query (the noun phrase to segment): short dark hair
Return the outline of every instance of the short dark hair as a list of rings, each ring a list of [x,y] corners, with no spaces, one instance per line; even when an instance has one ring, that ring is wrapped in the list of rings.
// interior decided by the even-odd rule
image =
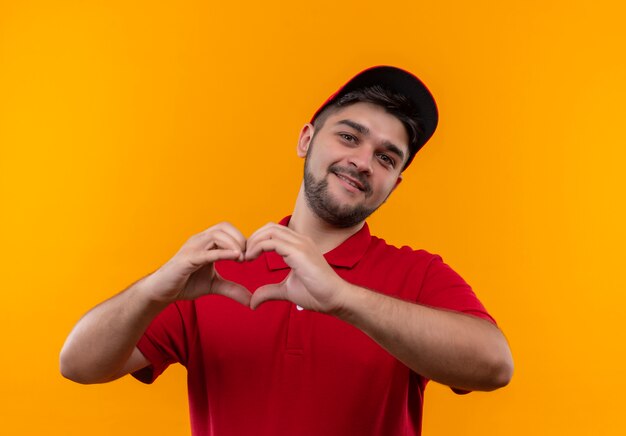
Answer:
[[[374,104],[383,108],[390,114],[396,117],[403,125],[409,137],[409,155],[407,161],[403,166],[402,170],[406,169],[413,159],[416,153],[419,149],[418,140],[424,132],[420,127],[421,121],[415,108],[408,98],[403,95],[378,85],[362,88],[347,93],[339,97],[320,112],[314,120],[314,127],[317,129],[322,127],[329,115],[330,115],[340,108],[361,102]]]

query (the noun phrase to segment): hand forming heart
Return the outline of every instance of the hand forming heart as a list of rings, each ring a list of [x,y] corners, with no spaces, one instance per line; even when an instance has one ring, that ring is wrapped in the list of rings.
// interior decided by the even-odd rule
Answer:
[[[273,223],[269,223],[256,231],[246,240],[242,233],[231,224],[223,222],[191,237],[181,248],[174,257],[148,278],[154,300],[170,302],[183,299],[194,299],[207,294],[217,294],[226,296],[254,309],[269,300],[287,300],[307,309],[329,313],[339,309],[341,305],[341,291],[345,289],[347,283],[337,275],[326,261],[311,239],[284,226]],[[239,284],[223,279],[214,268],[214,262],[218,260],[235,260],[242,261],[253,260],[266,251],[274,251],[281,255],[292,271],[282,282],[261,286],[252,294],[244,287]]]

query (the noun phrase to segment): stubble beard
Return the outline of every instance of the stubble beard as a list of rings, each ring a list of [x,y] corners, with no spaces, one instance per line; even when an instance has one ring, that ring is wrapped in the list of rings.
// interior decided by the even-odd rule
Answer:
[[[310,209],[321,219],[329,224],[339,228],[347,228],[359,224],[369,217],[380,205],[370,208],[360,204],[353,206],[342,204],[331,195],[328,190],[328,176],[337,173],[345,173],[356,179],[360,179],[359,175],[352,172],[335,164],[331,165],[328,169],[326,177],[320,180],[316,180],[309,168],[309,156],[313,144],[311,144],[306,156],[304,168],[304,190],[307,203]],[[371,195],[371,188],[367,182],[364,182],[365,189],[364,193],[366,197]]]

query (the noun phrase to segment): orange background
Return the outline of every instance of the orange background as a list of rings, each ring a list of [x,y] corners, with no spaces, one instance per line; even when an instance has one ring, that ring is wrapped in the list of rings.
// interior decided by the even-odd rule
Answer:
[[[58,373],[58,353],[69,330],[86,310],[164,263],[189,236],[225,218],[246,233],[291,212],[303,168],[295,153],[297,133],[320,103],[352,74],[373,64],[392,64],[411,69],[427,83],[439,101],[441,128],[405,174],[405,182],[370,222],[374,232],[391,241],[438,253],[469,281],[508,336],[517,365],[511,386],[499,391],[459,397],[435,383],[427,388],[424,435],[625,435],[623,415],[625,298],[623,280],[625,161],[626,42],[624,5],[619,1],[402,1],[234,2],[8,1],[0,3],[0,225],[2,293],[0,387],[0,433],[8,435],[188,434],[189,430],[184,369],[172,368],[150,388],[128,378],[107,385],[81,386],[63,379]]]

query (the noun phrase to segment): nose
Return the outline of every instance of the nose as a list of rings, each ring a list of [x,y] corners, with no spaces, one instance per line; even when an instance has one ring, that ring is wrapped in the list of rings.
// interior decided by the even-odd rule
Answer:
[[[372,166],[373,158],[373,153],[369,146],[362,146],[354,148],[348,158],[348,163],[354,166],[357,171],[365,173],[369,175],[371,174],[373,170]]]

